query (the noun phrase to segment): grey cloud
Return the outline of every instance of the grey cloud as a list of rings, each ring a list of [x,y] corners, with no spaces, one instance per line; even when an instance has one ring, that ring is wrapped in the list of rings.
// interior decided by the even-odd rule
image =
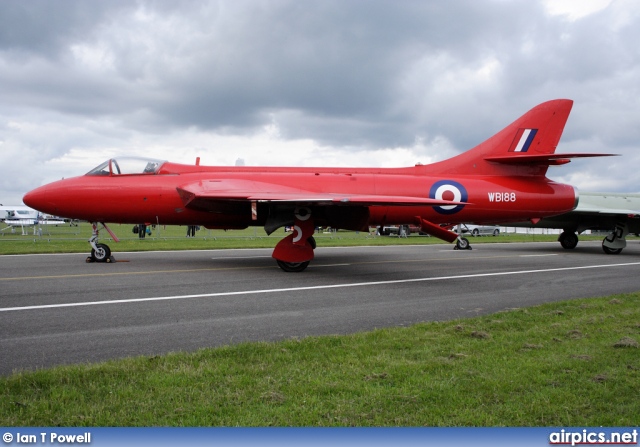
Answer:
[[[342,1],[256,0],[175,2],[171,1],[34,1],[0,1],[0,83],[4,86],[0,106],[0,138],[6,147],[38,147],[49,158],[64,154],[72,147],[128,144],[132,135],[167,134],[190,128],[223,134],[252,135],[275,120],[281,139],[307,139],[346,150],[410,146],[418,139],[430,141],[442,135],[460,152],[480,142],[540,102],[562,96],[576,101],[561,144],[572,147],[579,143],[582,151],[629,150],[639,139],[640,49],[637,45],[640,14],[634,4],[615,1],[606,9],[576,21],[546,14],[541,2],[519,1]],[[25,138],[5,129],[11,120],[47,123],[44,129],[61,129]],[[582,162],[578,169],[595,169]],[[89,129],[79,133],[74,125]]]
[[[87,11],[87,3],[63,3],[52,24],[41,23],[43,30],[40,39],[33,43],[25,36],[14,43],[16,48],[31,49],[44,58],[18,67],[17,74],[23,81],[13,80],[25,103],[48,107],[66,113],[101,116],[146,109],[159,127],[194,126],[209,129],[229,127],[240,129],[259,125],[268,111],[282,109],[299,111],[321,126],[315,131],[307,125],[305,136],[336,144],[335,132],[324,132],[323,117],[334,127],[336,117],[358,117],[380,123],[399,126],[396,132],[405,133],[403,123],[415,124],[411,111],[394,108],[396,85],[415,60],[445,52],[466,64],[483,57],[517,27],[518,20],[504,20],[514,14],[514,6],[500,2],[480,4],[473,1],[455,2],[453,7],[437,2],[313,2],[241,2],[196,3],[186,10],[167,9],[168,3],[118,4],[109,12],[106,2],[98,2],[98,11]],[[70,48],[79,43],[104,52],[113,60],[107,72],[90,72],[71,62]],[[414,136],[397,134],[384,141],[370,140],[372,144],[412,140]],[[283,122],[285,136],[302,137],[297,130]],[[38,15],[32,7],[21,13],[38,24]],[[45,48],[46,36],[55,36],[56,47]],[[353,129],[353,142],[363,140],[358,128]],[[432,108],[436,114],[445,105],[435,103]],[[349,128],[338,131],[342,138],[349,136]],[[422,82],[428,86],[431,80],[426,77]]]

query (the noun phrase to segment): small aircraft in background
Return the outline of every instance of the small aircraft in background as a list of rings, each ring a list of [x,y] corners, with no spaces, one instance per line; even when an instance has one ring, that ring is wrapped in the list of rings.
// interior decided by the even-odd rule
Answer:
[[[24,235],[28,234],[28,227],[32,227],[38,225],[60,225],[65,223],[63,219],[52,216],[43,215],[36,210],[22,205],[6,206],[0,205],[0,222],[4,223],[6,226],[0,230],[3,231],[7,229],[11,229],[13,233],[15,227],[21,227],[23,236]]]
[[[558,240],[563,248],[572,249],[576,247],[579,241],[578,235],[587,230],[602,230],[611,232],[603,239],[602,245],[603,251],[607,254],[619,254],[626,245],[626,235],[640,233],[640,194],[622,193],[580,192],[580,200],[578,206],[574,210],[564,214],[544,218],[535,223],[529,222],[506,223],[505,226],[536,228],[550,228],[563,230]]]
[[[425,232],[448,242],[455,242],[458,249],[469,249],[469,241],[450,230],[451,224],[463,222],[486,223],[522,221],[538,222],[543,218],[572,211],[578,203],[577,191],[571,186],[554,182],[546,177],[548,167],[568,163],[572,158],[600,156],[609,154],[555,154],[556,149],[573,104],[571,100],[559,99],[543,103],[533,108],[501,131],[470,150],[444,161],[404,168],[260,167],[235,166],[229,167],[204,166],[179,164],[159,160],[120,158],[107,160],[83,176],[65,179],[37,188],[24,195],[24,203],[43,212],[92,222],[94,230],[90,240],[92,261],[108,262],[112,260],[110,247],[98,242],[98,222],[118,241],[105,223],[149,223],[169,225],[201,225],[210,229],[241,229],[251,226],[263,226],[268,235],[281,227],[292,226],[295,230],[279,242],[271,254],[283,271],[296,272],[304,270],[313,258],[316,244],[313,234],[316,226],[365,231],[371,226],[402,225],[413,222]]]
[[[0,222],[5,222],[8,220],[18,220],[37,219],[38,211],[22,205],[14,205],[8,206],[0,205]]]

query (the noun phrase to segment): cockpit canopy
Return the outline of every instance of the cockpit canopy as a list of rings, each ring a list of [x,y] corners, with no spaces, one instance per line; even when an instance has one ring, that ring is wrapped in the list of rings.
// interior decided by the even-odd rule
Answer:
[[[152,175],[157,173],[161,165],[166,162],[163,160],[133,157],[121,157],[117,159],[115,158],[109,159],[87,173],[86,175],[102,176],[117,175]]]

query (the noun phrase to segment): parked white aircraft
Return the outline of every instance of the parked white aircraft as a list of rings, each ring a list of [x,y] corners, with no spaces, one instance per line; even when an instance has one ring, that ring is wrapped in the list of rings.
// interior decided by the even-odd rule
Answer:
[[[578,205],[573,211],[559,215],[542,219],[535,224],[530,222],[510,223],[502,225],[541,228],[554,228],[563,230],[558,239],[564,249],[574,249],[578,243],[578,235],[588,229],[610,231],[603,241],[602,246],[604,252],[608,254],[619,254],[626,245],[626,235],[631,234],[640,234],[640,194],[624,193],[580,192]]]
[[[3,222],[6,226],[0,230],[1,231],[11,229],[13,233],[15,227],[21,227],[23,236],[24,235],[28,234],[28,228],[37,225],[61,225],[65,224],[64,219],[54,216],[45,215],[33,209],[23,205],[4,206],[0,205],[0,222]]]

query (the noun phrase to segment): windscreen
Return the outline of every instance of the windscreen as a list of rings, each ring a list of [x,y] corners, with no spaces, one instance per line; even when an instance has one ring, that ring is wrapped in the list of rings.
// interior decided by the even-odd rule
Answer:
[[[104,162],[87,173],[86,175],[94,175],[98,176],[107,175],[138,175],[142,174],[149,175],[156,174],[159,168],[164,162],[163,160],[159,160],[143,158],[125,157],[113,158]]]

